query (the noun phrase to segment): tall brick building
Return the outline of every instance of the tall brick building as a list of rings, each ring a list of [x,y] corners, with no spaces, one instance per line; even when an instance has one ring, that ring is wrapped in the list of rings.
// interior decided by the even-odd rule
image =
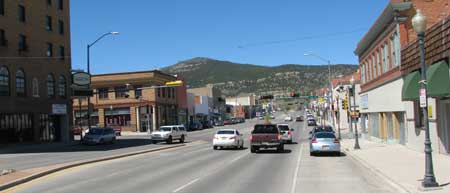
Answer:
[[[68,86],[71,81],[70,71],[71,67],[69,0],[50,0],[46,1],[24,0],[0,0],[0,143],[15,143],[28,141],[40,142],[69,141],[69,132],[71,105],[70,106],[71,93]]]
[[[358,44],[355,53],[359,58],[361,74],[361,100],[365,102],[361,107],[361,125],[364,130],[368,131],[367,135],[371,140],[386,143],[399,143],[418,150],[423,149],[423,138],[422,125],[413,123],[420,118],[414,118],[420,111],[417,100],[418,90],[409,89],[412,80],[404,70],[411,67],[405,59],[405,54],[410,55],[402,49],[408,46],[416,47],[418,43],[414,44],[417,36],[413,29],[411,22],[411,18],[415,15],[419,8],[424,15],[428,17],[428,27],[432,26],[448,16],[450,12],[449,4],[449,0],[391,0],[379,17]],[[430,126],[435,128],[436,122],[436,118],[432,116]],[[432,140],[436,142],[436,130],[431,129],[432,136]],[[419,59],[415,54],[415,60]],[[435,143],[433,149],[437,148]]]

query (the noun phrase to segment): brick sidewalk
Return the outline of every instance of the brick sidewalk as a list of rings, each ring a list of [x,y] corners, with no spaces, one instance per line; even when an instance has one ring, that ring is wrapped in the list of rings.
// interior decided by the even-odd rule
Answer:
[[[419,188],[425,172],[425,157],[424,153],[408,149],[404,146],[398,144],[390,145],[372,142],[362,139],[359,140],[361,148],[360,150],[353,150],[354,139],[345,139],[341,141],[342,148],[347,154],[368,167],[375,172],[394,184],[397,185],[408,192],[421,192]],[[446,193],[450,192],[450,167],[450,157],[439,154],[433,154],[433,162],[436,179],[441,186],[442,189],[430,191],[434,193]]]

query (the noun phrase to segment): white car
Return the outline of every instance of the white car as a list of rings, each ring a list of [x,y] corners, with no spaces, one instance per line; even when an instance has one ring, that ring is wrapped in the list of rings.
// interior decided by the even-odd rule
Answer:
[[[161,126],[159,130],[151,133],[151,139],[153,143],[156,143],[164,141],[169,144],[173,142],[173,140],[179,140],[180,143],[184,143],[185,140],[187,136],[186,128],[182,125],[170,125],[168,126]]]
[[[284,120],[287,121],[292,121],[293,120],[291,116],[287,116],[287,118],[286,116]]]
[[[284,142],[290,144],[291,144],[293,139],[293,135],[294,129],[289,128],[289,125],[287,124],[277,124],[277,126],[280,131],[281,137],[283,141]]]
[[[244,142],[243,135],[239,133],[240,132],[235,129],[219,129],[214,136],[213,141],[213,149],[216,150],[220,147],[221,148],[228,147],[232,147],[236,149],[243,149],[244,147]]]

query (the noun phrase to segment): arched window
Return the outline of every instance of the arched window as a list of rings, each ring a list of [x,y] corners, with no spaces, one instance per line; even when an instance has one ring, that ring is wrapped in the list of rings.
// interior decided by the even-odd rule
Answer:
[[[47,95],[49,98],[53,98],[55,95],[55,83],[54,76],[51,74],[50,73],[47,77]]]
[[[16,92],[17,96],[25,96],[26,94],[26,82],[25,73],[21,69],[16,72]]]
[[[62,75],[60,75],[59,80],[58,89],[58,93],[59,97],[65,98],[66,96],[66,80],[64,76]]]
[[[10,94],[9,76],[9,72],[7,68],[3,66],[1,66],[0,69],[0,96],[9,96]]]
[[[39,82],[37,78],[33,78],[32,85],[32,93],[33,97],[39,97]]]

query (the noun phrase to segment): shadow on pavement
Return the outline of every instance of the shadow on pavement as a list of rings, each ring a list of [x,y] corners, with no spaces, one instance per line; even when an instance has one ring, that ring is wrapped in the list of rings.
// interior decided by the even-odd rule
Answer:
[[[127,138],[123,139],[117,139],[115,143],[113,144],[86,145],[79,143],[79,141],[69,144],[58,143],[48,144],[32,144],[12,146],[8,146],[0,149],[0,154],[38,153],[45,153],[68,152],[72,152],[95,151],[107,151],[121,149],[126,148],[143,146],[152,145],[152,141],[150,139],[140,138]],[[164,142],[160,145],[166,145]],[[172,144],[178,144],[177,142]]]
[[[311,156],[318,157],[343,157],[347,156],[344,152],[340,152],[340,154],[338,154],[334,152],[324,152],[320,153],[313,153],[315,154]]]
[[[294,142],[294,141],[291,143],[286,143],[283,145],[294,145],[298,144],[298,142]]]
[[[228,148],[221,148],[217,150],[222,151],[220,150],[225,151],[241,151],[249,149],[247,148],[249,147],[245,147],[242,149],[237,149],[230,147]]]
[[[284,151],[280,152],[275,149],[276,150],[267,149],[263,149],[265,150],[259,150],[255,153],[258,154],[285,154],[293,152],[289,149],[284,149]]]

